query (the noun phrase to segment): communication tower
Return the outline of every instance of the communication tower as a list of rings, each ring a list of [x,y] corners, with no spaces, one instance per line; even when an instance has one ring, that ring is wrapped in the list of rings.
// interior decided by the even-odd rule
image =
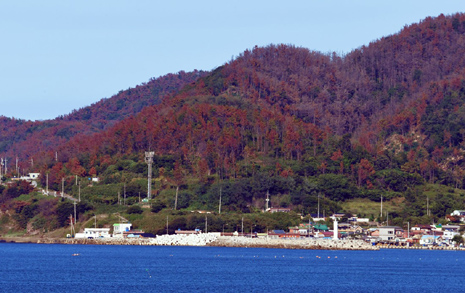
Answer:
[[[148,165],[148,186],[147,197],[150,201],[151,197],[151,190],[152,172],[152,166],[153,162],[154,152],[145,152],[145,161]]]

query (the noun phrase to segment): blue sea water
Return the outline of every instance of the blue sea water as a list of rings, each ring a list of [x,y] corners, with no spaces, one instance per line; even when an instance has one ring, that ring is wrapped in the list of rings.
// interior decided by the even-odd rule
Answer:
[[[459,292],[465,289],[465,276],[463,272],[465,252],[453,251],[397,250],[361,251],[288,250],[282,249],[196,247],[118,246],[34,244],[0,243],[0,292],[267,292],[341,292],[349,290],[354,292]]]

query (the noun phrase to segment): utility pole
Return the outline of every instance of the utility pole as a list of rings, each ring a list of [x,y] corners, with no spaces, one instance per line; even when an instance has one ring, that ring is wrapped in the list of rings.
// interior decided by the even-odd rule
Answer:
[[[244,235],[243,236],[244,229],[244,219],[242,216],[242,228],[241,231],[243,237]]]
[[[48,173],[46,173],[46,194],[48,195],[49,194],[48,189]]]
[[[62,192],[61,196],[64,197],[64,181],[65,181],[63,176],[62,181]]]
[[[221,214],[221,210],[222,198],[222,188],[220,185],[220,189],[219,204],[219,214]]]
[[[123,205],[126,205],[126,185],[124,182],[124,200]]]
[[[78,199],[80,203],[81,201],[81,181],[79,181],[78,190]]]
[[[76,223],[76,204],[77,204],[75,200],[74,199],[73,205],[74,203],[74,223]]]
[[[429,196],[427,196],[427,216],[430,216],[429,205]]]
[[[148,165],[148,184],[147,197],[150,201],[151,197],[151,190],[152,172],[152,168],[154,153],[149,151],[150,152],[145,152],[145,161]]]
[[[75,233],[75,231],[73,221],[72,215],[70,213],[70,222],[71,234],[74,239]]]
[[[208,233],[208,223],[207,216],[205,216],[205,233]]]
[[[266,207],[265,211],[268,211],[269,209],[269,200],[270,202],[269,195],[269,190],[267,190],[267,192],[266,197],[267,195],[266,200]]]
[[[382,218],[383,209],[383,205],[382,207],[383,201],[383,196],[381,196],[381,213],[380,214]]]
[[[318,193],[318,220],[320,217],[320,193]]]

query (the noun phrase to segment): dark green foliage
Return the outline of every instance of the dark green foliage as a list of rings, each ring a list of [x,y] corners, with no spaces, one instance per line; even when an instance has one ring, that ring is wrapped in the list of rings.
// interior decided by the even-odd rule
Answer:
[[[160,212],[162,209],[166,207],[166,206],[163,202],[159,201],[155,201],[151,203],[151,212],[156,213]]]
[[[453,236],[452,241],[456,243],[456,245],[459,245],[464,243],[464,237],[463,239],[462,235],[454,235],[454,238]]]
[[[190,192],[186,191],[182,190],[184,191],[180,191],[178,195],[177,208],[180,209],[186,208],[189,207],[191,196],[192,198],[192,194]]]
[[[318,177],[318,188],[324,193],[326,197],[334,201],[342,201],[357,197],[357,191],[355,187],[350,185],[348,180],[345,176],[341,175],[333,174],[323,174]]]
[[[376,177],[381,186],[380,187],[398,192],[405,192],[409,187],[411,188],[418,185],[424,184],[424,179],[420,175],[416,174],[412,174],[404,172],[397,170],[384,170],[376,173]]]
[[[138,205],[133,205],[129,207],[128,208],[126,212],[128,214],[142,214],[143,212],[142,208]]]
[[[136,183],[132,182],[128,184],[127,184],[125,189],[126,191],[126,197],[138,197],[140,193],[141,194],[146,194],[146,191],[147,187],[145,186],[143,187]],[[121,194],[124,194],[124,185],[121,189]]]
[[[63,200],[58,203],[58,205],[56,209],[56,216],[59,226],[62,227],[69,224],[70,219],[70,215],[74,217],[74,206],[72,202],[68,200]]]

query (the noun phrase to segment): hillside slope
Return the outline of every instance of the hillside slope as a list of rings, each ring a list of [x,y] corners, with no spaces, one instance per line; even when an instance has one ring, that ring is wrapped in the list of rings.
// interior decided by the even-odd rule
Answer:
[[[464,199],[460,190],[464,185],[465,175],[463,122],[465,105],[465,14],[431,18],[403,28],[399,33],[383,38],[343,56],[328,55],[289,45],[271,45],[246,51],[232,61],[184,86],[175,94],[94,134],[80,133],[55,147],[36,154],[34,160],[43,174],[48,173],[51,184],[58,187],[64,177],[68,189],[73,190],[74,177],[99,176],[105,189],[88,189],[87,200],[113,205],[118,202],[117,191],[133,198],[147,186],[144,151],[155,151],[154,176],[154,196],[159,205],[174,209],[183,208],[215,209],[221,196],[225,211],[252,212],[264,208],[266,194],[270,194],[272,206],[286,206],[300,212],[315,212],[318,198],[323,198],[321,205],[328,212],[341,210],[341,203],[360,197],[376,202],[383,196],[384,200],[396,200],[396,214],[390,214],[400,222],[406,218],[428,221],[430,217],[425,207],[427,196],[435,218],[442,218],[453,209],[463,209]]]
[[[55,119],[43,121],[28,121],[4,117],[0,117],[0,153],[2,157],[9,157],[11,163],[13,158],[18,157],[23,164],[37,153],[51,150],[64,143],[77,134],[84,135],[95,133],[107,128],[115,123],[140,112],[144,107],[158,104],[165,98],[191,82],[206,74],[205,72],[197,71],[187,73],[182,71],[176,74],[168,74],[124,91],[122,91],[108,99],[103,99],[96,103]]]

